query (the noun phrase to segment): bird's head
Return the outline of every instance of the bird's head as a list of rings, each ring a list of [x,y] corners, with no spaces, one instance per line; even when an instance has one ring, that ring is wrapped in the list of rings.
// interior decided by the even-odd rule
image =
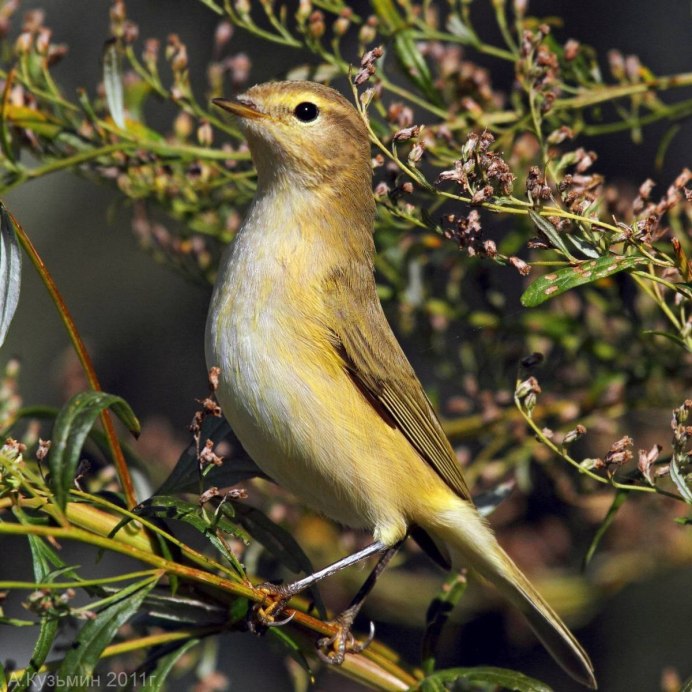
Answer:
[[[258,172],[260,187],[276,184],[312,189],[328,186],[338,191],[341,187],[353,185],[367,186],[369,195],[371,180],[370,148],[367,130],[363,121],[353,106],[338,92],[321,84],[304,81],[288,81],[258,84],[236,99],[214,99],[215,104],[237,116],[247,139]]]

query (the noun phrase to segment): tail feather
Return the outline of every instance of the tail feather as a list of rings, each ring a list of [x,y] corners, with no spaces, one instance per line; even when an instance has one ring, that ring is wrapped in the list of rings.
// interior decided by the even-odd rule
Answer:
[[[587,653],[561,619],[508,557],[504,555],[505,574],[482,574],[491,580],[498,589],[527,619],[533,631],[553,657],[569,675],[581,683],[593,689],[597,687],[593,666]]]
[[[453,510],[440,513],[439,508],[435,522],[424,527],[434,540],[445,545],[451,554],[453,563],[468,566],[493,584],[527,619],[534,632],[559,665],[577,681],[593,689],[597,688],[593,666],[588,655],[567,627],[499,545],[493,533],[469,503],[459,500]]]

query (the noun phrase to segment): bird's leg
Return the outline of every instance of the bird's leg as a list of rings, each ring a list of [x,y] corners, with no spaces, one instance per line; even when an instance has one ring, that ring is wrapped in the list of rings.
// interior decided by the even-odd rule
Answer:
[[[357,642],[351,633],[352,626],[366,598],[374,586],[379,576],[400,547],[403,541],[399,542],[385,550],[370,574],[353,599],[350,605],[331,623],[337,627],[336,633],[332,636],[319,639],[317,643],[317,652],[321,660],[327,663],[339,665],[343,663],[346,653],[360,653],[374,640],[375,630],[374,622],[370,621],[370,632],[368,638],[363,642]]]
[[[261,627],[279,626],[285,624],[291,620],[293,615],[283,620],[276,620],[292,597],[325,578],[345,568],[355,564],[375,554],[382,553],[386,554],[392,549],[378,540],[367,547],[297,581],[283,585],[276,585],[268,583],[262,584],[257,588],[266,594],[266,598],[254,607],[250,624],[250,629],[256,631]]]

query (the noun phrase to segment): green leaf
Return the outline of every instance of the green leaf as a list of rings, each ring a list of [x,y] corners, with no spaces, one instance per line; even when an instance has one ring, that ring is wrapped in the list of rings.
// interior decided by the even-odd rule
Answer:
[[[288,650],[288,653],[308,675],[310,684],[314,684],[315,680],[315,675],[301,647],[291,635],[283,628],[272,627],[269,631],[269,635],[280,641],[283,646]]]
[[[75,566],[67,565],[50,545],[41,537],[34,535],[28,535],[27,538],[29,543],[32,559],[34,578],[36,582],[54,581],[59,576],[66,575],[72,580],[80,580]],[[18,507],[14,507],[13,512],[21,523],[36,525],[47,525],[51,521],[45,516],[33,516],[26,513]]]
[[[200,639],[191,639],[184,642],[174,650],[159,659],[155,667],[142,676],[144,683],[137,688],[143,692],[160,692],[165,689],[165,682],[175,665],[186,652],[199,643]]]
[[[587,241],[579,236],[572,234],[565,234],[565,236],[575,247],[578,250],[588,259],[599,259],[602,255],[597,248]]]
[[[21,254],[14,226],[5,207],[0,202],[0,347],[3,344],[16,310],[20,294],[21,278]]]
[[[688,479],[689,477],[683,470],[676,454],[674,454],[671,460],[670,467],[670,476],[684,500],[689,504],[692,504],[692,488]]]
[[[414,692],[447,692],[451,689],[460,691],[493,690],[499,689],[514,692],[553,692],[550,687],[539,681],[512,670],[492,667],[477,667],[475,668],[456,668],[439,671],[427,677],[410,689]]]
[[[576,266],[567,267],[543,276],[532,283],[525,291],[521,297],[521,303],[526,307],[534,307],[575,287],[598,280],[635,267],[647,262],[646,258],[638,256],[620,256],[610,255],[599,259],[583,262]]]
[[[440,95],[434,84],[433,78],[428,65],[411,35],[408,31],[400,31],[394,35],[394,48],[395,54],[401,66],[409,78],[431,103],[438,106],[442,106]]]
[[[372,5],[374,11],[379,20],[388,32],[394,32],[404,26],[404,21],[391,0],[373,0]]]
[[[614,520],[617,513],[620,508],[624,503],[628,494],[626,491],[618,490],[615,495],[611,506],[596,532],[583,561],[583,569],[587,566],[592,558],[602,538]]]
[[[570,253],[560,234],[553,224],[546,218],[538,214],[534,210],[529,210],[529,216],[539,231],[549,242],[553,247],[561,252],[571,261],[577,261],[575,257]]]
[[[10,107],[10,95],[12,90],[15,73],[13,69],[6,76],[0,104],[0,148],[6,160],[6,166],[9,168],[15,168],[16,157],[8,125],[10,124],[10,117],[9,113]]]
[[[120,46],[117,39],[111,39],[105,43],[103,55],[103,80],[108,108],[112,118],[117,127],[123,129],[125,125],[124,96],[121,65]]]
[[[39,632],[29,663],[25,669],[21,679],[16,682],[12,688],[13,692],[23,692],[31,687],[35,676],[41,668],[50,652],[58,632],[59,626],[59,618],[45,616],[41,618]]]
[[[201,0],[202,3],[208,7],[213,11],[219,15],[223,15],[223,10],[214,3],[213,0]]]
[[[146,605],[149,618],[159,621],[164,620],[170,623],[175,623],[180,627],[218,627],[222,629],[232,624],[229,617],[229,606],[200,597],[173,595],[166,591],[154,591],[147,596]],[[232,602],[241,601],[247,604],[246,599],[238,598]],[[247,613],[247,605],[242,610],[243,614]]]
[[[97,417],[106,409],[111,409],[133,434],[138,434],[140,429],[139,422],[129,406],[121,397],[97,391],[80,392],[70,399],[61,410],[55,421],[52,434],[52,447],[48,458],[51,475],[50,482],[59,506],[64,508],[72,485],[80,453],[86,438]]]
[[[137,612],[148,593],[154,586],[158,579],[148,579],[144,584],[140,582],[124,588],[119,592],[122,598],[100,612],[95,618],[84,625],[71,645],[70,649],[62,661],[57,672],[58,679],[70,677],[74,680],[79,679],[88,680],[98,663],[103,651],[113,640],[119,628]],[[71,689],[85,689],[83,686]]]
[[[47,114],[29,107],[7,104],[5,111],[6,122],[17,128],[29,130],[38,135],[49,139],[53,139],[61,133],[62,129],[60,123]]]
[[[273,522],[261,511],[248,505],[237,502],[231,502],[232,510],[235,510],[235,518],[255,540],[262,544],[265,549],[273,555],[284,565],[296,573],[302,571],[308,574],[312,574],[314,570],[309,559],[300,546],[290,533]],[[221,511],[232,511],[228,504],[224,503]]]
[[[29,406],[21,409],[17,411],[12,422],[12,426],[3,431],[7,435],[19,421],[26,419],[55,420],[60,412],[58,408],[43,406]],[[134,467],[146,472],[147,466],[147,462],[138,456],[130,446],[121,441],[120,444],[122,452],[128,467]],[[110,446],[107,435],[101,430],[93,427],[89,432],[88,437],[98,448],[101,453],[107,457],[111,454]]]
[[[35,627],[36,623],[34,620],[24,620],[16,618],[4,617],[0,617],[0,624],[15,627]]]
[[[677,345],[682,347],[687,348],[686,342],[681,338],[674,334],[657,330],[642,330],[641,334],[647,336],[659,336],[667,339],[671,341]]]
[[[200,486],[200,475],[195,444],[190,444],[181,456],[169,476],[158,489],[154,495],[170,495],[174,493],[195,492],[214,486],[221,487],[228,487],[253,477],[259,477],[266,478],[266,476],[245,452],[235,438],[227,421],[222,418],[206,418],[202,425],[200,439],[204,442],[209,439],[215,446],[220,442],[228,438],[232,438],[232,445],[238,452],[230,459],[225,460],[221,466],[215,466],[204,477]]]
[[[233,501],[224,503],[221,507],[222,512],[234,512],[234,519],[244,527],[252,538],[259,543],[283,565],[295,573],[302,572],[308,575],[314,572],[310,559],[290,533],[272,521],[261,511],[243,503]],[[313,585],[310,590],[314,604],[321,617],[326,617],[326,611],[317,585]]]
[[[34,578],[37,582],[52,581],[58,576],[67,575],[70,579],[75,580],[79,579],[76,568],[65,564],[54,550],[46,543],[44,539],[37,536],[27,536],[31,553],[31,557],[34,567]],[[34,521],[25,516],[24,519],[33,524],[41,524],[47,523],[39,520]],[[51,569],[53,567],[57,569]]]
[[[44,539],[38,536],[28,535],[28,540],[32,557],[34,577],[37,582],[43,582],[50,571],[49,564],[55,565],[60,564],[59,559],[52,549],[45,544]]]
[[[424,672],[430,673],[434,670],[435,658],[435,653],[442,631],[450,616],[452,611],[463,595],[466,589],[467,583],[466,577],[459,573],[452,573],[445,581],[441,590],[431,602],[426,615],[426,628],[422,643],[422,664]]]
[[[231,564],[241,577],[246,576],[243,567],[221,538],[217,535],[217,531],[222,531],[238,538],[247,543],[250,539],[246,532],[234,522],[230,520],[233,516],[233,511],[220,511],[229,503],[225,501],[211,523],[204,514],[201,507],[172,496],[161,496],[157,495],[141,503],[135,510],[137,514],[146,517],[155,517],[183,521],[202,533]],[[116,529],[120,529],[121,521]]]
[[[452,13],[449,17],[446,24],[446,28],[449,33],[459,38],[462,44],[473,45],[478,45],[478,38],[472,28],[462,21],[458,14]]]

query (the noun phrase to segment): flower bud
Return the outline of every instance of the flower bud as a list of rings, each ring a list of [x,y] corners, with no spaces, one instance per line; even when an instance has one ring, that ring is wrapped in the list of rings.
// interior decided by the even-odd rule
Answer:
[[[320,39],[325,34],[326,28],[324,19],[324,15],[320,10],[316,10],[309,16],[307,31],[310,36],[315,39]]]
[[[420,143],[415,143],[408,155],[408,163],[414,167],[421,159],[425,150],[424,146]]]
[[[47,55],[50,47],[51,30],[43,26],[39,31],[35,39],[35,48],[37,52],[41,55]]]
[[[296,12],[296,19],[301,26],[307,19],[311,14],[313,10],[313,6],[311,0],[300,0],[298,8]]]
[[[205,121],[202,121],[197,130],[197,137],[198,141],[201,146],[210,147],[213,141],[213,130],[209,122]]]
[[[587,430],[585,426],[578,424],[574,429],[569,431],[564,437],[562,443],[564,447],[574,442],[582,437],[586,434]]]
[[[377,36],[377,28],[378,22],[377,17],[371,16],[360,29],[358,38],[361,45],[366,45],[373,42]]]
[[[214,47],[216,52],[218,53],[226,46],[233,36],[233,26],[229,21],[224,20],[217,25],[214,37]]]
[[[31,33],[27,32],[23,32],[19,34],[19,35],[15,43],[15,52],[19,55],[23,55],[28,54],[31,50],[33,43],[33,39]]]
[[[137,24],[131,20],[127,20],[123,26],[123,32],[122,36],[123,42],[127,45],[131,45],[135,43],[139,36],[139,28]]]
[[[251,6],[249,0],[236,0],[235,4],[235,8],[238,13],[243,17],[244,17],[250,14]]]
[[[334,21],[333,26],[333,32],[335,36],[340,37],[345,35],[348,31],[350,27],[351,23],[349,19],[345,17],[339,17]]]

